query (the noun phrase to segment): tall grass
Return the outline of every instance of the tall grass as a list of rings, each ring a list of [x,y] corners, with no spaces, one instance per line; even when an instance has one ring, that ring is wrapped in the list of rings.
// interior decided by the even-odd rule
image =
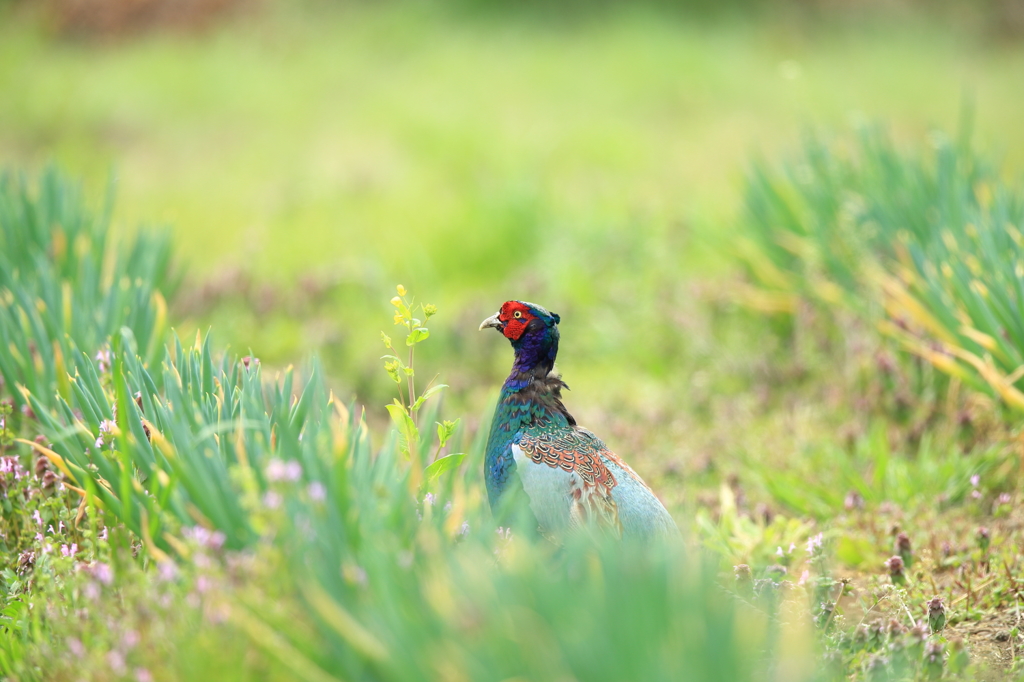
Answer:
[[[116,242],[109,237],[109,203],[98,212],[87,207],[79,188],[52,169],[44,172],[33,187],[24,177],[8,172],[0,174],[0,333],[0,374],[17,404],[23,403],[19,385],[46,399],[57,390],[71,400],[66,374],[78,348],[91,355],[102,351],[110,336],[122,327],[132,328],[146,361],[158,357],[167,330],[165,294],[172,290],[169,237],[162,232],[144,231],[131,239]]]
[[[770,618],[755,609],[740,610],[718,581],[715,561],[680,547],[629,548],[571,543],[563,547],[495,528],[481,496],[480,466],[456,468],[419,486],[411,454],[395,433],[372,433],[355,407],[341,405],[326,387],[318,366],[266,380],[258,360],[216,352],[209,335],[187,348],[176,338],[159,337],[166,251],[129,261],[104,242],[104,225],[83,220],[63,180],[48,174],[37,195],[20,188],[6,221],[8,235],[37,234],[22,247],[36,258],[29,277],[4,260],[4,295],[23,303],[3,331],[12,344],[58,349],[64,361],[44,375],[30,375],[24,362],[11,364],[11,375],[36,420],[21,429],[41,431],[43,438],[2,445],[25,465],[36,452],[61,474],[56,542],[36,531],[30,506],[16,511],[34,560],[17,566],[36,582],[11,569],[4,573],[8,590],[0,617],[0,672],[18,679],[44,679],[64,663],[44,652],[79,647],[67,638],[68,618],[113,623],[87,590],[114,590],[116,608],[148,609],[145,590],[132,588],[129,577],[154,566],[172,577],[183,566],[195,582],[162,593],[161,599],[214,600],[225,624],[191,623],[205,632],[225,627],[250,639],[291,680],[389,680],[432,679],[765,680],[777,652]],[[238,572],[218,596],[208,593],[213,564],[239,565],[249,557],[273,570]],[[113,680],[128,674],[122,659],[89,655],[77,675]],[[247,679],[244,661],[214,660],[243,654],[224,648],[210,661],[239,679]],[[185,639],[176,644],[160,641],[157,650],[184,657]],[[480,439],[464,445],[471,463],[483,460]],[[58,307],[36,304],[51,288],[59,292]],[[136,298],[124,298],[122,283],[132,273]],[[115,559],[121,563],[114,580],[99,565]],[[66,232],[79,248],[53,248]],[[431,442],[421,439],[419,461],[426,461]],[[34,492],[20,497],[40,501],[55,493]],[[422,410],[420,428],[437,416]],[[113,642],[112,653],[123,657],[125,645]],[[93,349],[110,348],[97,359]]]
[[[1024,410],[1024,322],[1024,268],[1021,257],[1024,193],[1019,185],[1006,182],[994,161],[972,149],[967,133],[954,140],[934,132],[928,153],[901,151],[880,128],[866,128],[849,146],[808,139],[803,156],[780,171],[755,166],[747,181],[747,216],[750,238],[742,248],[748,272],[761,288],[748,296],[749,303],[787,313],[795,309],[796,297],[847,307],[938,369],[998,398],[1016,410]]]

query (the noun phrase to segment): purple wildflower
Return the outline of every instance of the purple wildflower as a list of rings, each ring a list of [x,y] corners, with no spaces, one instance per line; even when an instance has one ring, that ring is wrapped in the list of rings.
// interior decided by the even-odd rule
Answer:
[[[121,644],[123,649],[127,650],[135,647],[139,643],[140,639],[138,633],[134,630],[127,630],[122,637]]]
[[[307,488],[307,492],[311,500],[318,502],[324,501],[326,497],[326,490],[324,485],[318,481],[312,481]]]
[[[941,598],[937,596],[928,602],[928,616],[929,626],[932,632],[937,632],[943,629],[946,623],[946,609]]]
[[[885,562],[884,566],[888,569],[890,577],[893,583],[897,585],[902,585],[906,583],[906,578],[904,572],[904,560],[899,556],[893,556]]]
[[[296,461],[291,459],[287,462],[274,458],[269,461],[265,471],[267,480],[271,482],[280,482],[287,481],[294,482],[299,480],[302,475],[302,466]]]
[[[285,476],[285,466],[283,461],[274,457],[268,463],[265,469],[265,473],[266,477],[269,482],[277,482],[283,480]]]
[[[218,550],[223,546],[226,540],[226,536],[220,531],[212,531],[200,525],[196,525],[190,529],[186,529],[184,533],[187,538],[191,538],[198,544],[209,549]]]
[[[124,655],[115,650],[107,653],[107,662],[113,672],[117,675],[123,675],[126,671]]]
[[[906,532],[899,532],[896,537],[894,550],[894,553],[900,556],[907,567],[911,566],[913,562],[913,557],[910,538]]]
[[[983,526],[978,528],[976,532],[976,539],[979,547],[984,553],[989,547],[991,538],[989,529]]]
[[[173,581],[176,577],[178,572],[176,565],[171,561],[164,561],[159,564],[158,573],[160,580],[167,582]]]
[[[93,576],[102,583],[109,586],[113,581],[114,577],[112,569],[108,564],[101,562],[96,562],[90,566],[90,570]]]
[[[98,370],[102,373],[106,372],[111,363],[111,355],[109,350],[102,350],[97,352],[95,359],[98,364]]]

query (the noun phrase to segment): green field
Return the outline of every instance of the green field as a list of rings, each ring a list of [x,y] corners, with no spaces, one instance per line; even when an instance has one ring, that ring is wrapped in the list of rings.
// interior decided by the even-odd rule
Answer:
[[[220,338],[282,364],[316,350],[361,395],[370,390],[364,369],[376,355],[376,337],[361,331],[378,316],[394,282],[400,281],[438,302],[453,332],[508,297],[525,297],[569,313],[565,367],[577,374],[604,367],[644,367],[661,351],[647,342],[660,296],[681,297],[681,282],[726,271],[744,171],[752,156],[792,153],[806,129],[844,130],[853,121],[884,119],[904,138],[920,141],[931,127],[955,128],[965,97],[974,102],[980,146],[1005,156],[1008,172],[1024,163],[1024,137],[1018,124],[1024,49],[949,32],[924,20],[880,20],[853,26],[762,20],[719,22],[623,11],[575,26],[505,15],[456,18],[429,5],[400,5],[383,11],[352,7],[256,16],[200,37],[148,37],[112,44],[56,43],[15,18],[7,22],[0,50],[0,154],[7,165],[29,169],[53,160],[100,191],[111,172],[116,180],[118,225],[165,223],[172,227],[191,289],[207,280],[237,290],[237,272],[252,276],[254,305],[211,310],[212,303],[188,297],[178,321],[183,328],[216,320]],[[326,301],[296,323],[292,300],[327,287]],[[474,358],[487,352],[475,339],[467,342]],[[594,334],[597,312],[612,316]]]
[[[153,486],[155,449],[138,433],[95,475],[114,485],[99,517],[111,531],[111,549],[80,529],[83,552],[117,565],[119,605],[62,625],[52,614],[24,627],[16,604],[81,599],[70,561],[35,564],[56,578],[52,589],[26,578],[18,559],[28,535],[6,545],[0,669],[16,679],[134,679],[98,651],[125,648],[93,630],[122,617],[145,642],[167,642],[134,659],[157,679],[192,679],[218,669],[233,679],[616,679],[683,679],[667,647],[686,639],[695,679],[1020,679],[1022,576],[1020,410],[997,386],[1020,387],[1017,327],[991,321],[997,286],[1018,306],[1012,251],[1024,159],[1024,43],[949,25],[949,17],[906,10],[810,18],[792,9],[708,16],[636,6],[572,17],[403,2],[386,5],[272,4],[199,33],[150,33],[105,41],[54,36],[43,13],[23,2],[0,7],[0,165],[34,180],[49,163],[82,182],[87,203],[98,211],[109,188],[115,196],[112,249],[166,227],[175,264],[168,278],[147,263],[142,318],[63,330],[91,358],[100,347],[82,341],[131,327],[143,358],[114,347],[131,392],[148,367],[168,406],[145,405],[179,455],[172,482],[146,496],[133,480]],[[601,570],[541,547],[496,548],[481,490],[478,432],[511,359],[505,342],[476,328],[503,300],[532,300],[562,315],[559,367],[571,388],[567,406],[643,475],[675,515],[694,554],[703,546],[712,565],[677,584],[671,556],[637,567],[605,554],[604,579],[620,584],[633,610],[602,600]],[[379,361],[397,283],[441,309],[417,358],[417,374],[449,384],[441,413],[461,420],[455,443],[471,457],[436,486],[456,504],[456,516],[410,523],[427,509],[405,492],[407,470],[384,408],[394,390]],[[310,389],[297,422],[318,427],[305,442],[267,407],[266,439],[227,444],[236,423],[211,407],[260,395],[224,358],[251,353],[261,359],[264,386],[296,364],[298,393],[316,356],[337,404]],[[41,420],[12,416],[17,436],[67,439],[69,415],[90,401],[45,372],[49,363],[86,372],[69,347],[28,371]],[[212,329],[208,349],[171,357],[181,385],[213,395],[190,426],[159,374],[161,327],[148,288],[165,293],[183,346]],[[321,544],[302,545],[304,491],[249,476],[273,456],[318,470],[340,515],[311,518]],[[62,340],[51,320],[41,336],[27,313],[0,318],[13,349],[9,367]],[[885,176],[857,134],[873,122],[890,131],[904,175]],[[174,536],[205,557],[202,539],[183,535],[189,521],[225,532],[234,554],[195,566]],[[949,166],[961,185],[912,185],[915,163],[929,179],[968,122],[973,146]],[[581,615],[603,654],[590,659],[563,614],[576,590],[597,606]],[[935,595],[948,607],[949,626],[926,643],[912,629]],[[730,577],[735,564],[800,584],[782,597]],[[882,568],[902,530],[915,548],[903,587]],[[318,414],[343,404],[358,407],[342,429],[319,428]],[[86,387],[96,405],[126,397],[113,377]],[[0,262],[0,290],[36,286],[8,276],[30,260]],[[736,614],[707,595],[713,581],[742,596]],[[672,593],[674,616],[636,578],[637,570]],[[146,610],[154,601],[189,605],[153,626]],[[942,325],[900,297],[879,271],[892,274]],[[171,555],[184,577],[168,588],[154,576]],[[29,521],[29,502],[5,511],[5,533]],[[224,466],[203,491],[185,484],[212,472],[195,447]],[[924,234],[952,229],[958,244],[907,235],[920,217]],[[44,507],[71,526],[78,497]],[[472,524],[472,540],[448,546],[457,517]],[[381,663],[376,643],[408,652],[408,662]],[[308,590],[325,589],[345,615],[321,609]],[[90,650],[80,671],[65,652],[71,639]],[[214,580],[223,600],[199,599],[201,580]],[[823,140],[828,160],[817,167],[807,137]],[[854,213],[853,230],[836,239],[829,229]],[[374,466],[338,462],[380,449]],[[271,492],[289,501],[278,512],[259,504]],[[0,446],[30,466],[28,445]],[[823,532],[825,548],[808,557],[802,547]],[[359,573],[388,577],[361,593]],[[963,358],[992,362],[995,380]],[[54,259],[56,238],[46,233],[41,252]],[[268,402],[287,414],[290,390]],[[960,280],[929,277],[946,263]],[[416,575],[394,568],[408,552]],[[483,571],[496,551],[500,570]],[[17,397],[10,379],[0,397]]]

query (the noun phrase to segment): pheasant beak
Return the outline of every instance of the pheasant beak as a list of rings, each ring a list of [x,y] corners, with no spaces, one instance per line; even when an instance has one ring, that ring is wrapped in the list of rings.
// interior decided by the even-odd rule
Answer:
[[[496,328],[500,329],[504,326],[502,321],[499,318],[500,312],[484,320],[479,326],[479,330],[484,330],[488,328]]]

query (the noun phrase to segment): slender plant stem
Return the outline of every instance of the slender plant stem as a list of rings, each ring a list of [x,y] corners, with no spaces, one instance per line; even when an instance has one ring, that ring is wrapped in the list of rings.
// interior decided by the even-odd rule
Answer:
[[[415,401],[414,378],[414,373],[409,375],[408,379],[409,385],[409,409],[412,410]],[[414,346],[410,346],[408,366],[411,370],[413,367]]]
[[[396,383],[399,396],[399,401],[400,403],[404,403],[404,395],[402,389],[402,385],[400,381],[400,380]],[[400,371],[400,368],[397,370]]]

